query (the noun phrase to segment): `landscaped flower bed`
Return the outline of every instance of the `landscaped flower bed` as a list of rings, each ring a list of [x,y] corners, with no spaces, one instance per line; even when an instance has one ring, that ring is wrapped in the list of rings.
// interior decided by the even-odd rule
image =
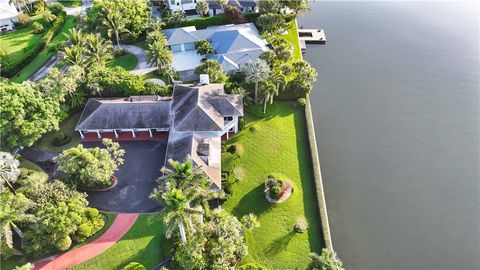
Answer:
[[[293,191],[293,186],[291,182],[286,176],[281,174],[275,173],[271,173],[267,178],[265,182],[265,195],[268,201],[272,203],[280,203],[284,201],[289,198]]]

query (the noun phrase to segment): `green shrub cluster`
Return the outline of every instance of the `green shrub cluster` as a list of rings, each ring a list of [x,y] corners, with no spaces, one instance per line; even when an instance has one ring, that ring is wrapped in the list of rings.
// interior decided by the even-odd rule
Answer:
[[[265,186],[269,189],[269,193],[271,198],[278,199],[281,197],[284,190],[284,185],[287,180],[287,177],[283,175],[276,173],[272,173],[270,174],[269,174],[265,182]]]
[[[129,264],[122,268],[122,270],[146,270],[146,269],[142,264],[135,262],[130,262]]]
[[[269,269],[255,262],[252,263],[250,263],[242,265],[237,268],[239,270],[267,270]]]
[[[165,29],[190,26],[195,26],[197,30],[206,28],[212,26],[216,26],[229,24],[233,23],[231,19],[222,14],[218,15],[207,17],[184,20],[177,22],[168,23],[165,25]],[[256,13],[247,13],[243,14],[247,22],[255,22],[260,14]]]
[[[7,62],[1,61],[2,71],[2,76],[10,78],[12,77],[32,61],[50,42],[61,30],[66,20],[66,12],[61,12],[57,17],[54,24],[47,32],[39,42],[31,45],[24,49],[25,50],[24,57],[14,62]]]

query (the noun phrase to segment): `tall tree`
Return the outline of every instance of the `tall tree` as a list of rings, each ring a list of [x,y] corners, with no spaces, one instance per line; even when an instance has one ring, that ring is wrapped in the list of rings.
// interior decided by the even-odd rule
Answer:
[[[81,29],[79,29],[71,28],[66,35],[68,38],[68,40],[69,44],[74,45],[78,45],[82,47],[86,46],[88,34],[87,36]]]
[[[196,11],[199,15],[203,17],[203,16],[207,15],[209,11],[209,7],[208,3],[204,0],[198,0],[196,6]]]
[[[82,67],[86,65],[87,62],[86,53],[87,52],[86,48],[80,45],[73,45],[68,47],[64,47],[62,50],[62,58],[65,64],[74,66],[78,66]]]
[[[196,42],[195,46],[199,55],[204,56],[211,54],[214,54],[214,50],[211,44],[208,40],[200,40]]]
[[[266,113],[266,109],[267,105],[268,102],[272,103],[273,101],[274,96],[278,94],[278,90],[276,86],[272,83],[269,81],[265,81],[261,84],[260,88],[260,92],[262,93],[264,105],[263,103],[263,112]]]
[[[280,13],[281,6],[278,0],[263,0],[258,2],[259,8],[259,12],[262,13]]]
[[[57,16],[53,14],[50,10],[51,9],[47,9],[44,13],[43,18],[44,16],[44,19],[52,25],[53,25],[55,21],[57,18]]]
[[[276,69],[272,74],[270,80],[271,82],[275,84],[278,91],[281,92],[284,90],[285,86],[287,83],[287,78],[280,70]]]
[[[153,65],[157,67],[158,72],[162,74],[164,70],[170,69],[172,64],[173,55],[171,51],[167,46],[164,39],[158,39],[149,44],[148,43],[148,48],[146,52],[146,59],[148,64]]]
[[[5,256],[7,253],[3,248],[6,248],[11,250],[18,255],[20,253],[14,249],[13,242],[13,237],[12,228],[23,239],[23,234],[16,224],[18,222],[32,222],[35,220],[34,216],[26,213],[32,204],[24,195],[20,193],[16,195],[6,191],[0,193],[0,240],[2,248],[0,253]]]
[[[6,189],[10,189],[14,194],[15,192],[13,185],[16,181],[20,173],[20,169],[18,168],[19,164],[20,164],[18,160],[13,157],[10,153],[6,152],[0,152],[0,192],[4,192]]]
[[[103,23],[108,29],[108,34],[110,38],[114,35],[118,47],[120,45],[120,33],[130,32],[126,27],[127,23],[127,19],[117,7],[115,2],[111,1],[112,2],[106,1],[101,5],[101,7],[103,18]]]
[[[250,82],[254,82],[255,84],[255,103],[259,102],[258,101],[258,86],[260,81],[264,80],[268,77],[270,73],[270,69],[268,65],[264,60],[260,59],[256,59],[247,63],[243,68],[246,74],[246,80]]]
[[[271,34],[278,30],[284,25],[285,21],[285,20],[281,14],[275,13],[266,13],[268,14],[263,14],[259,16],[256,22],[256,24],[260,27],[262,31],[268,34]]]
[[[259,220],[258,222],[257,216],[251,213],[247,215],[246,215],[241,218],[241,221],[244,227],[243,231],[242,229],[242,234],[246,232],[247,230],[251,231],[254,229],[259,227],[260,225]]]
[[[100,35],[101,34],[95,33],[97,34],[90,34],[86,37],[87,41],[88,54],[96,64],[97,63],[103,64],[108,60],[112,59],[112,45],[111,41],[103,39]]]

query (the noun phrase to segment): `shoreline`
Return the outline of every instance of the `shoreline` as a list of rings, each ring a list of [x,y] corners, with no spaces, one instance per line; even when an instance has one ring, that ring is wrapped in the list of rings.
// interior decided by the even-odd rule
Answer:
[[[309,144],[311,157],[312,167],[314,174],[314,181],[316,189],[317,200],[322,227],[323,240],[326,248],[333,250],[333,246],[332,242],[327,209],[322,177],[317,145],[314,126],[313,118],[310,100],[309,93],[306,97],[305,112],[305,119],[307,127],[307,131]],[[298,22],[295,17],[295,22],[298,32]],[[303,56],[301,52],[300,56],[303,61]]]

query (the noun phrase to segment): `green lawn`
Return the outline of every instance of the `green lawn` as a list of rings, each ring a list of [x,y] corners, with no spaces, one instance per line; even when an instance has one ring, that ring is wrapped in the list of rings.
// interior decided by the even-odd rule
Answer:
[[[137,59],[135,55],[128,53],[127,54],[117,57],[107,63],[107,66],[110,67],[114,67],[119,66],[123,68],[128,71],[133,70],[137,64]]]
[[[5,51],[7,55],[6,59],[10,62],[14,62],[24,57],[24,53],[23,49],[25,49],[30,46],[39,42],[50,26],[49,24],[43,22],[42,15],[32,17],[30,25],[20,29],[10,32],[5,33],[0,35],[0,49]],[[38,22],[44,25],[44,32],[40,34],[35,34],[33,31],[33,22]]]
[[[157,265],[169,256],[170,245],[164,238],[164,227],[161,214],[141,214],[133,226],[122,239],[103,253],[84,263],[71,268],[74,269],[101,269],[105,270],[112,269],[120,269],[130,262],[138,262],[145,266],[147,269],[151,269]]]
[[[49,52],[47,48],[40,52],[34,60],[13,77],[11,81],[18,83],[20,83],[26,80],[31,76],[47,62],[50,58],[56,54],[56,52]],[[64,25],[60,33],[52,40],[50,44],[58,44],[62,43],[67,40],[65,33],[67,33],[69,29],[73,28],[76,24],[76,20],[74,16],[68,15],[67,20]]]
[[[38,140],[34,145],[35,148],[57,152],[60,152],[68,148],[78,145],[80,142],[80,137],[78,133],[74,129],[81,115],[80,111],[79,113],[75,113],[69,116],[65,121],[60,124],[60,129],[61,130],[47,133]],[[65,145],[61,146],[56,146],[52,143],[55,140],[56,136],[60,131],[66,134],[72,138],[70,142]]]
[[[231,197],[224,204],[225,208],[238,217],[251,213],[258,215],[261,226],[251,234],[247,234],[247,242],[249,249],[249,254],[241,263],[246,263],[254,261],[274,269],[305,269],[309,262],[309,252],[320,252],[322,245],[320,221],[315,200],[314,185],[305,124],[305,118],[303,109],[286,102],[276,102],[268,108],[266,118],[257,118],[251,114],[247,114],[249,120],[246,128],[228,141],[228,144],[238,144],[243,146],[241,157],[236,160],[233,170],[239,181],[233,185]],[[294,191],[290,198],[281,204],[272,204],[266,201],[264,194],[264,182],[267,176],[271,172],[283,173],[291,179],[294,185]],[[297,234],[292,231],[297,218],[303,216],[308,220],[309,228],[305,234]],[[224,158],[222,163],[231,162]]]
[[[82,0],[59,0],[58,2],[62,4],[63,6],[68,7],[74,7],[81,6],[82,4]]]
[[[301,51],[298,40],[298,34],[297,25],[295,20],[290,21],[292,22],[287,23],[287,29],[285,29],[289,32],[285,35],[278,35],[284,38],[292,44],[294,48],[294,58],[298,60],[302,59],[301,55]]]

